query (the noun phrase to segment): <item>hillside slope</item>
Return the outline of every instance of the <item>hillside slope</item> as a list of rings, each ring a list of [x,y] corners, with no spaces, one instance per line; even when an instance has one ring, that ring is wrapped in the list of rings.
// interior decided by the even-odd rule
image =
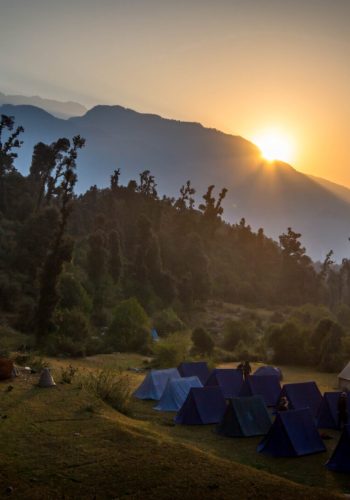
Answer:
[[[109,408],[75,385],[60,385],[52,389],[40,389],[35,386],[38,377],[32,376],[26,379],[18,379],[13,383],[14,389],[7,393],[5,383],[0,384],[2,393],[1,414],[7,417],[1,419],[0,428],[1,451],[0,456],[0,488],[2,492],[10,485],[13,489],[12,498],[43,499],[98,498],[182,499],[211,498],[281,498],[281,491],[284,499],[304,498],[313,499],[329,499],[338,497],[330,491],[305,487],[272,475],[203,452],[193,446],[181,444],[158,432],[146,423],[128,418]]]
[[[63,120],[58,119],[39,109],[31,106],[1,106],[0,112],[16,116],[17,123],[25,127],[24,144],[17,163],[22,172],[28,172],[33,145],[38,141],[51,142],[59,137],[79,134],[86,138],[87,144],[79,159],[79,190],[84,191],[94,184],[100,187],[108,185],[110,176],[114,169],[120,167],[122,172],[121,182],[126,182],[131,178],[137,178],[141,170],[150,169],[157,179],[160,194],[177,196],[180,187],[189,179],[197,190],[197,202],[209,184],[215,184],[218,189],[224,186],[229,189],[225,204],[225,218],[233,223],[243,217],[255,228],[264,227],[267,234],[276,238],[289,226],[303,234],[303,241],[313,259],[322,259],[332,247],[338,260],[348,254],[348,237],[350,229],[350,204],[336,193],[286,164],[280,162],[270,163],[263,162],[255,145],[240,137],[226,134],[197,124],[165,119],[155,115],[143,114],[117,106],[98,106],[87,112],[84,116]]]

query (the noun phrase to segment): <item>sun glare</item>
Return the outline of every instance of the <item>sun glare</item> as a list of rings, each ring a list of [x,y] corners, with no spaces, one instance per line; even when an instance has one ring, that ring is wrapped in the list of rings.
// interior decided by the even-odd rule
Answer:
[[[253,139],[253,141],[259,148],[263,157],[264,158],[269,161],[280,160],[289,163],[293,162],[294,158],[294,144],[292,139],[286,134],[278,130],[268,130],[256,135]]]

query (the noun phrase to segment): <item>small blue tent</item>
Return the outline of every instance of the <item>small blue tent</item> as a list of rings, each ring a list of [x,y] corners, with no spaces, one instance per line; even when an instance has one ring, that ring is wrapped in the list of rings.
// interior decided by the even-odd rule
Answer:
[[[253,375],[258,376],[269,376],[274,375],[272,376],[277,376],[279,380],[282,380],[282,373],[280,369],[276,367],[265,365],[267,366],[262,366],[257,369],[254,373]]]
[[[346,425],[343,430],[338,443],[333,453],[328,461],[327,460],[326,466],[330,471],[339,472],[350,473],[350,425]]]
[[[239,395],[243,382],[243,378],[242,371],[237,369],[214,369],[210,374],[206,382],[205,386],[218,386],[221,388],[225,398],[230,399]]]
[[[185,401],[191,388],[194,387],[203,387],[203,386],[198,377],[186,377],[188,378],[169,379],[167,383],[166,387],[158,404],[153,408],[161,411],[178,411],[181,407]]]
[[[243,385],[239,394],[240,398],[241,397],[256,395],[260,395],[263,397],[264,401],[267,406],[275,406],[279,397],[281,391],[281,387],[278,378],[274,375],[264,376],[260,376],[252,375],[248,376]]]
[[[134,393],[133,396],[139,399],[144,399],[159,400],[161,397],[169,379],[176,378],[180,378],[180,374],[176,368],[169,368],[171,369],[157,370],[151,370],[146,376],[142,383]]]
[[[209,370],[206,362],[184,362],[179,365],[178,370],[182,377],[188,377],[197,376],[200,380],[203,385],[205,384],[207,379],[209,375]]]
[[[257,451],[269,454],[278,457],[296,457],[326,451],[326,449],[315,425],[313,415],[309,407],[304,409],[292,410],[282,412],[278,412],[275,420],[268,433],[262,440],[257,447]]]
[[[157,342],[159,341],[159,337],[156,329],[154,327],[151,331],[151,335],[152,339],[153,342]]]
[[[175,422],[178,424],[191,425],[198,425],[219,423],[226,409],[226,402],[221,390],[218,386],[209,386],[211,387],[193,388],[192,387],[183,405],[175,417]]]
[[[316,417],[320,406],[322,402],[322,396],[315,382],[303,382],[301,383],[292,383],[284,385],[280,394],[280,397],[285,396],[287,397],[290,405],[290,409],[297,409],[309,407],[314,417]]]
[[[341,391],[337,392],[324,392],[323,399],[318,411],[316,420],[317,422],[317,426],[321,429],[339,429],[338,416],[338,402]],[[348,413],[350,413],[350,397],[347,398]]]
[[[217,433],[230,437],[246,437],[264,435],[266,434],[271,426],[271,418],[263,399],[261,396],[252,396],[250,397],[234,398],[230,400],[224,415],[220,423],[217,428]]]

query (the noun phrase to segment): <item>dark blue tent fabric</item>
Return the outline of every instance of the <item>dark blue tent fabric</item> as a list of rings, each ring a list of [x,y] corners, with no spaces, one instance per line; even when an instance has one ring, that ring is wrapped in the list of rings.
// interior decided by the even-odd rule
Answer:
[[[320,406],[322,402],[322,396],[315,382],[303,382],[301,383],[292,383],[284,385],[280,394],[280,397],[285,396],[287,397],[290,405],[290,409],[297,409],[309,407],[314,417],[316,417]]]
[[[181,407],[185,401],[191,388],[194,387],[202,387],[202,383],[200,381],[198,377],[189,377],[185,378],[169,379],[167,383],[166,387],[158,404],[153,408],[161,411],[178,411]]]
[[[230,400],[224,415],[220,423],[217,428],[217,433],[230,437],[246,437],[264,435],[266,434],[271,426],[271,418],[263,399],[262,396],[252,396],[250,397],[234,398]]]
[[[261,366],[255,371],[253,375],[256,376],[268,376],[270,375],[277,376],[279,380],[282,380],[282,373],[280,369],[276,367],[270,366]]]
[[[330,470],[335,472],[339,472],[350,473],[350,425],[346,425],[343,430],[338,443],[333,453],[328,461],[327,460],[326,467]]]
[[[198,425],[219,423],[226,409],[226,402],[220,387],[216,386],[209,386],[211,387],[195,388],[191,389],[183,405],[176,416],[174,421],[178,424],[193,425]]]
[[[317,427],[321,428],[339,429],[338,418],[338,402],[341,392],[339,391],[337,392],[328,392],[324,393],[324,396],[317,415]],[[350,414],[350,396],[347,399],[347,405],[349,416]]]
[[[219,386],[222,390],[224,397],[230,399],[234,397],[237,397],[241,389],[243,382],[243,376],[241,370],[233,369],[214,369],[210,374],[206,382],[205,386]]]
[[[257,451],[266,453],[278,457],[284,457],[301,456],[326,451],[325,447],[316,427],[312,413],[309,408],[293,410],[278,412],[275,420],[268,433],[262,440],[257,447]]]
[[[252,375],[248,376],[243,385],[239,394],[240,397],[256,395],[260,395],[263,397],[264,401],[267,406],[275,406],[279,397],[281,391],[281,387],[279,381],[277,377],[273,375],[261,376]]]
[[[206,362],[188,362],[186,363],[181,363],[178,368],[179,373],[182,377],[186,377],[197,376],[200,380],[203,386],[208,378],[209,374],[209,370]]]
[[[180,374],[176,368],[169,368],[171,369],[159,370],[151,370],[146,376],[144,380],[138,388],[133,394],[135,398],[144,399],[159,400],[161,397],[168,381],[171,378],[180,378]]]

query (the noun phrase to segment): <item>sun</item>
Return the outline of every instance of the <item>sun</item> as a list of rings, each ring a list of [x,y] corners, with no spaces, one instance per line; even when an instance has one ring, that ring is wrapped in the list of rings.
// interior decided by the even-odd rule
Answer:
[[[279,129],[270,129],[257,134],[253,139],[253,141],[259,148],[263,157],[264,158],[269,161],[280,160],[288,163],[292,163],[294,159],[295,149],[293,139]]]

